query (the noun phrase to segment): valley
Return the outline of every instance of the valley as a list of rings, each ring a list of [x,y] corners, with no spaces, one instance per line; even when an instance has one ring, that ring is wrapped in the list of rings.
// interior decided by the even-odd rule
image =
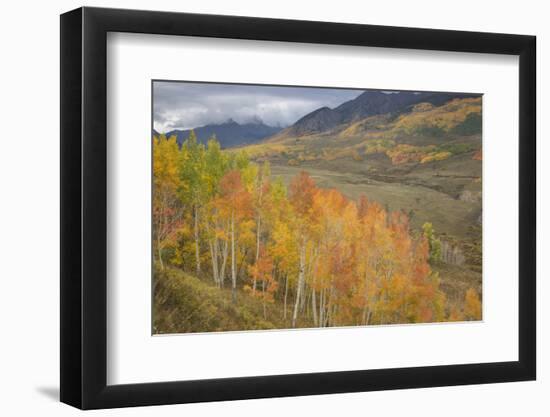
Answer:
[[[168,136],[155,135],[157,192],[155,285],[155,333],[240,330],[476,320],[481,320],[482,276],[482,96],[469,94],[367,91],[333,109],[324,106],[302,117],[292,125],[269,134],[261,126],[245,138],[238,135],[244,128],[230,121],[232,140],[218,140],[229,124],[204,127],[210,138],[197,137],[193,130]],[[187,323],[185,317],[196,317]]]
[[[301,136],[292,136],[293,129],[289,129],[263,142],[238,149],[247,152],[258,163],[269,161],[273,176],[280,177],[287,186],[294,176],[303,171],[308,172],[319,187],[338,190],[351,200],[357,200],[363,196],[384,206],[388,212],[399,211],[407,214],[412,229],[419,233],[425,223],[431,223],[439,239],[459,255],[458,261],[454,258],[433,267],[438,270],[447,296],[452,299],[467,285],[475,287],[481,292],[481,267],[482,165],[479,154],[481,147],[481,118],[476,126],[463,126],[469,114],[481,114],[481,98],[453,99],[439,107],[418,105],[410,108],[410,112],[402,111],[398,116],[386,114],[373,116],[351,123],[334,126],[328,131],[311,133]],[[400,148],[406,151],[411,148],[420,155],[402,161],[394,157]],[[425,156],[440,155],[432,159]]]

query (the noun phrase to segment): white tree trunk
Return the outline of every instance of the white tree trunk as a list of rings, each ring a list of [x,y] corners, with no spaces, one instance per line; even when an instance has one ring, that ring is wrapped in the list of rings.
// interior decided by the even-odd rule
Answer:
[[[236,264],[235,241],[235,227],[234,214],[232,214],[231,221],[231,264],[232,286],[232,298],[235,303],[236,300]]]
[[[262,187],[263,181],[262,175],[260,170],[258,177],[258,205],[256,235],[256,251],[255,260],[257,264],[259,257],[260,246],[261,232],[261,210],[263,191]],[[254,276],[253,285],[253,295],[256,290],[256,279]]]
[[[222,264],[219,273],[220,286],[223,288],[225,279],[225,270],[227,262],[228,254],[228,247],[229,245],[227,240],[224,240],[224,245],[222,257]]]
[[[263,310],[264,320],[267,320],[267,316],[265,298],[265,280],[262,280],[262,296]]]
[[[261,225],[261,218],[260,214],[258,214],[257,221],[257,227],[256,246],[256,250],[255,261],[257,265],[259,259],[260,245]],[[257,284],[256,277],[254,277],[253,280],[253,294],[255,293]]]
[[[159,262],[161,267],[161,270],[164,270],[164,266],[162,256],[162,250],[161,246],[160,235],[157,239],[157,245]]]
[[[197,275],[200,275],[201,268],[200,259],[200,252],[199,231],[199,221],[198,206],[195,206],[194,232],[195,242],[196,267],[196,271]]]
[[[299,272],[297,288],[295,304],[293,314],[292,323],[292,327],[295,327],[302,294],[302,288],[304,283],[305,277],[305,242],[302,242],[300,249],[299,264]]]
[[[284,306],[283,319],[286,320],[287,314],[287,305],[288,287],[288,275],[286,275],[285,280],[285,285],[284,302]]]
[[[323,288],[320,293],[319,313],[319,325],[320,327],[324,327],[325,313],[325,289]]]
[[[317,328],[318,324],[317,309],[316,297],[316,293],[315,289],[312,289],[312,298],[311,296],[312,304],[312,310],[313,314],[314,324]]]
[[[159,220],[156,232],[157,232],[157,246],[159,262],[161,266],[161,269],[164,270],[164,265],[162,257],[162,246],[161,244],[162,240],[161,236],[164,235],[163,226],[164,225],[163,216],[159,216]],[[161,213],[164,213],[165,205],[165,197],[163,193],[162,205],[161,208]]]
[[[209,242],[212,264],[213,278],[216,285],[219,286],[218,264],[217,242],[216,240],[212,241],[210,238]]]

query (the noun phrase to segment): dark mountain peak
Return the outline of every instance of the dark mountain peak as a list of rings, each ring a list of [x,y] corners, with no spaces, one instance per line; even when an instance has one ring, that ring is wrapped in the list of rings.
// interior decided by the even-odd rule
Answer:
[[[289,133],[293,134],[298,136],[327,130],[339,123],[340,116],[336,111],[331,109],[328,107],[322,107],[317,109],[298,120],[294,125],[289,128]]]
[[[239,125],[234,119],[230,118],[229,117],[226,121],[218,125],[221,125],[219,126],[228,125]]]
[[[368,90],[363,93],[353,100],[344,103],[335,109],[338,112],[342,115],[342,122],[348,122],[374,115],[393,112],[418,101],[422,97],[412,92],[386,92],[378,90]]]
[[[384,92],[380,90],[366,90],[358,96],[355,99],[349,100],[358,102],[367,100],[378,97],[385,97],[394,93],[390,92]]]
[[[325,106],[311,112],[309,115],[322,114],[322,113],[331,112],[332,110],[332,109],[326,106]],[[308,116],[307,114],[304,118]]]
[[[322,107],[306,115],[300,119],[286,131],[288,135],[299,136],[327,131],[333,129],[341,124],[353,122],[371,116],[390,113],[394,114],[409,111],[413,105],[422,102],[426,102],[438,107],[455,98],[473,97],[478,95],[459,93],[438,93],[403,91],[366,90],[353,99],[343,103],[334,109]]]

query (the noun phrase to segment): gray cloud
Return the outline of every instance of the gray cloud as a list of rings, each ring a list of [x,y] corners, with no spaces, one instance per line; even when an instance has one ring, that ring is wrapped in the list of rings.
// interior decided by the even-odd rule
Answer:
[[[161,133],[174,129],[188,129],[214,123],[221,123],[231,118],[240,123],[245,123],[258,118],[272,126],[288,126],[306,114],[322,106],[334,107],[359,95],[363,91],[357,90],[322,88],[284,87],[253,85],[221,84],[155,81],[153,85],[153,116],[154,128]]]

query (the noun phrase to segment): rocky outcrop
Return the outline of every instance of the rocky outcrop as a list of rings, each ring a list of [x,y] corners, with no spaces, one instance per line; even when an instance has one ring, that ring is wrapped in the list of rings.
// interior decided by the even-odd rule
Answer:
[[[441,239],[441,251],[442,261],[446,263],[459,266],[463,265],[465,261],[465,257],[462,250],[457,246]]]

